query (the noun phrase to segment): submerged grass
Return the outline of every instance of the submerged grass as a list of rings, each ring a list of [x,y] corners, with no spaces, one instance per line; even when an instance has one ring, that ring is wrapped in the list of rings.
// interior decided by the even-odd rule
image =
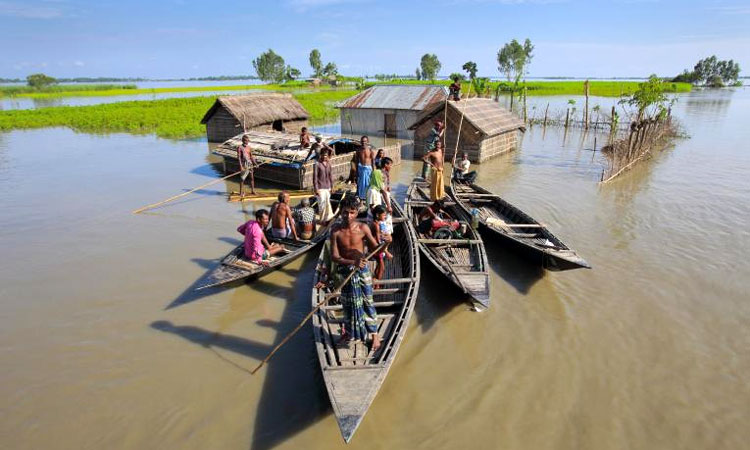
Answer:
[[[22,110],[0,111],[0,130],[26,129],[61,126],[65,126],[77,131],[92,133],[126,132],[136,134],[155,134],[160,137],[169,138],[191,138],[205,136],[205,126],[199,122],[215,100],[216,96],[166,99],[149,101],[131,101],[88,106],[43,108],[31,110]],[[312,122],[332,119],[338,116],[338,110],[334,108],[334,103],[353,95],[357,91],[324,91],[311,93],[295,94],[295,96],[308,111]]]
[[[16,92],[14,87],[0,88],[0,96],[10,96],[26,98],[43,99],[71,97],[111,96],[128,95],[174,93],[185,92],[245,91],[252,90],[292,91],[301,90],[308,88],[317,92],[322,92],[336,90],[336,88],[326,85],[316,88],[310,87],[308,83],[299,81],[280,84],[264,84],[220,86],[167,87],[161,88],[138,88],[131,86],[100,85],[107,88],[101,88],[97,85],[73,86],[87,89],[35,90],[24,87],[26,90]]]
[[[584,81],[579,79],[574,81],[526,81],[527,93],[530,96],[555,95],[584,95]],[[594,80],[590,82],[590,96],[617,97],[629,94],[638,89],[639,81],[604,81]],[[451,80],[438,80],[434,82],[413,80],[393,80],[383,83],[367,83],[367,87],[377,84],[423,84],[447,85],[451,84]],[[692,87],[690,83],[678,83],[666,82],[665,87],[665,93],[690,92]],[[499,86],[501,92],[510,93],[512,89],[512,82],[488,82],[490,93],[494,93]],[[461,90],[464,94],[468,91],[469,85],[468,81],[463,81]]]

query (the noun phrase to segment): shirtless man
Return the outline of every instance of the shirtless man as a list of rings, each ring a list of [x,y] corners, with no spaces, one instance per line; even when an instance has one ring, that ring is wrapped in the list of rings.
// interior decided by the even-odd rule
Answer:
[[[353,271],[353,275],[347,283],[341,289],[341,302],[344,314],[345,332],[342,336],[342,342],[346,342],[350,339],[365,342],[369,336],[372,341],[372,351],[377,350],[381,346],[380,338],[377,332],[378,327],[377,316],[373,301],[372,275],[365,259],[365,244],[370,252],[379,245],[373,236],[369,226],[357,221],[358,209],[358,201],[352,197],[347,197],[340,203],[342,224],[333,231],[331,237],[331,257],[336,266],[336,275],[343,279]]]
[[[442,141],[438,140],[435,147],[435,151],[427,153],[423,158],[423,161],[427,163],[431,168],[430,183],[430,197],[433,202],[441,199],[445,196],[443,174],[443,169],[444,151]]]
[[[302,149],[309,148],[310,146],[310,135],[309,135],[306,127],[302,127],[301,130],[299,138],[300,142],[300,146]]]
[[[310,146],[310,149],[304,161],[312,160],[319,160],[321,154],[324,150],[330,152],[330,154],[334,154],[334,149],[326,143],[322,141],[322,136],[316,134],[315,138],[315,142]]]
[[[298,240],[298,237],[292,211],[289,205],[290,196],[285,190],[278,194],[278,201],[274,203],[271,213],[271,235],[276,238],[290,238],[290,233],[294,240]]]
[[[372,174],[374,161],[374,154],[369,144],[369,138],[366,136],[362,136],[359,149],[357,151],[357,193],[359,198],[364,200],[366,197],[367,191],[369,187],[371,174]]]
[[[251,194],[255,195],[256,193],[254,189],[254,178],[253,169],[257,164],[252,154],[252,150],[249,145],[249,136],[243,135],[241,145],[237,147],[237,155],[241,172],[240,192],[239,194],[242,199],[244,192],[244,182],[248,175],[250,176],[251,184]]]

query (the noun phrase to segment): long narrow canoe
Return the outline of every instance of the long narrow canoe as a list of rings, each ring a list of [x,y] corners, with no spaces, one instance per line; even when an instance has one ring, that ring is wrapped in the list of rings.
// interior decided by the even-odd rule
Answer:
[[[468,184],[457,182],[453,180],[448,190],[449,194],[465,213],[470,215],[473,209],[478,209],[479,215],[480,227],[492,236],[498,237],[500,241],[533,261],[539,262],[545,269],[559,271],[580,268],[592,268],[588,263],[548,230],[545,226],[497,195],[475,184]]]
[[[419,285],[420,273],[415,231],[402,219],[403,213],[399,206],[393,201],[394,233],[389,249],[394,258],[386,261],[385,276],[375,284],[374,301],[378,316],[378,333],[381,339],[381,347],[376,351],[371,351],[367,345],[352,341],[347,344],[339,342],[342,331],[343,313],[337,299],[332,299],[312,316],[312,321],[315,344],[323,378],[335,416],[345,442],[349,442],[367,412],[382,384],[395,358],[400,345],[405,335],[415,304]],[[312,303],[313,307],[330,295],[329,288],[321,289],[312,288]],[[325,264],[327,260],[328,244],[320,254],[319,265]],[[316,273],[314,284],[320,280],[320,273]],[[374,271],[374,263],[369,267]]]
[[[273,238],[267,236],[269,243],[276,242],[284,246],[287,250],[286,254],[271,257],[267,266],[255,263],[244,257],[244,244],[239,245],[223,258],[220,263],[205,276],[196,290],[200,290],[246,280],[252,277],[256,278],[261,277],[272,271],[276,270],[293,261],[315,247],[327,238],[333,221],[330,221],[326,226],[318,229],[314,237],[309,241]],[[343,193],[335,193],[330,197],[334,210]]]
[[[485,247],[478,232],[468,225],[465,239],[451,239],[447,240],[435,239],[417,232],[419,248],[428,260],[442,273],[460,289],[469,296],[474,304],[484,309],[489,306],[490,296],[488,262]],[[408,188],[404,208],[407,219],[418,229],[418,218],[420,211],[432,203],[429,197],[429,185],[420,178],[414,180]],[[444,201],[444,210],[454,219],[468,223],[470,219],[461,208],[451,201]]]

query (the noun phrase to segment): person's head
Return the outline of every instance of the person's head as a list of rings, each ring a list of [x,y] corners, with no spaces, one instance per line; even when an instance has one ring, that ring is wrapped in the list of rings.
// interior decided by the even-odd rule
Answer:
[[[373,212],[373,216],[376,220],[381,221],[385,220],[387,211],[385,207],[382,205],[376,205],[375,207],[374,205],[372,212]]]
[[[439,120],[435,120],[434,124],[435,128],[439,130],[443,128],[444,124],[442,120],[438,119]]]
[[[309,198],[303,198],[300,203],[303,208],[310,207],[310,202]]]
[[[318,143],[322,142],[322,136],[318,134],[316,135],[315,136],[315,141]]]
[[[360,142],[363,147],[369,145],[369,137],[367,136],[362,136],[360,140]]]
[[[464,160],[468,160],[468,155],[467,153],[463,153],[462,158]]]
[[[458,76],[454,76],[453,79],[453,81],[457,83],[459,82],[459,78]]]
[[[249,143],[249,139],[250,140],[248,135],[243,135],[242,138],[242,143],[243,145],[247,145]]]
[[[390,171],[393,161],[390,157],[385,157],[381,159],[381,168],[387,172]]]
[[[435,145],[435,149],[438,150],[443,150],[443,142],[441,140],[437,140],[436,144]]]
[[[355,221],[358,215],[359,201],[355,196],[348,196],[342,200],[340,206],[342,219],[345,225],[348,225]]]
[[[307,132],[307,127],[303,127],[302,126],[301,131],[302,134],[306,134]]]
[[[288,203],[290,196],[289,198],[289,193],[286,191],[281,191],[278,195],[277,197],[279,202],[284,203]]]
[[[329,160],[330,154],[329,156],[329,152],[327,149],[323,149],[320,154],[319,159],[321,162],[325,162]]]
[[[376,154],[376,158],[382,158],[384,154],[384,150],[381,148],[379,149],[378,149]]]
[[[269,221],[269,214],[267,210],[265,209],[260,209],[255,212],[256,221],[260,224],[261,228],[265,228],[268,225]]]

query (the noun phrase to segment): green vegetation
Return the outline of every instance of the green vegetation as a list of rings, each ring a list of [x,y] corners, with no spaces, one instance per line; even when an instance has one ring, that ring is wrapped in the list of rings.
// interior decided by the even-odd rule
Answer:
[[[471,61],[467,61],[462,67],[462,70],[466,71],[468,74],[470,79],[472,80],[476,78],[477,72],[477,66],[476,62]]]
[[[146,134],[155,133],[158,137],[171,138],[189,138],[200,137],[205,134],[205,126],[200,124],[200,120],[215,101],[215,97],[192,97],[147,101],[131,101],[89,106],[69,107],[54,107],[31,110],[22,110],[0,111],[0,130],[24,129],[63,126],[82,132],[95,133],[127,132],[137,134]],[[312,122],[334,119],[339,112],[333,107],[335,102],[350,97],[356,91],[319,91],[321,92],[295,94],[295,96],[308,111]]]
[[[674,78],[672,81],[679,82],[686,82],[694,84],[701,84],[713,87],[723,87],[727,85],[733,85],[738,86],[742,83],[738,80],[740,71],[739,64],[731,60],[718,60],[716,56],[712,56],[700,60],[694,67],[693,71],[684,70],[683,73]]]
[[[309,63],[313,70],[313,76],[316,78],[320,78],[322,74],[322,63],[320,51],[317,49],[313,49],[309,55]]]
[[[646,82],[640,84],[636,91],[620,100],[620,104],[627,104],[638,109],[638,120],[642,120],[644,116],[664,118],[666,115],[669,107],[674,103],[675,99],[671,99],[664,93],[664,84],[661,79],[653,73]]]
[[[584,81],[526,81],[526,87],[529,96],[555,95],[584,95]],[[617,97],[631,94],[638,89],[640,82],[634,81],[595,81],[590,81],[590,96]],[[673,82],[664,82],[664,92],[671,93],[690,92],[692,88],[691,83]],[[513,92],[513,83],[492,81],[487,81],[487,88],[493,93],[500,87],[500,92],[509,93]],[[391,79],[388,84],[425,84],[424,81],[409,79]],[[452,80],[435,80],[434,84],[449,86]],[[462,92],[466,93],[468,89],[468,83],[463,83]],[[377,83],[366,83],[365,87],[369,87]],[[471,90],[476,93],[476,86]]]
[[[43,88],[57,83],[57,80],[54,78],[42,73],[38,73],[36,74],[32,74],[27,76],[26,78],[28,86],[34,88]]]
[[[508,82],[513,82],[516,86],[527,71],[531,60],[534,47],[528,37],[522,46],[515,38],[510,42],[506,44],[497,53],[498,69],[501,74],[505,74]]]
[[[421,79],[429,80],[434,81],[442,66],[438,58],[435,54],[424,54],[420,61],[421,75]]]
[[[281,56],[277,54],[270,48],[268,51],[263,53],[252,62],[254,68],[259,78],[264,81],[270,81],[278,83],[284,80],[286,71],[285,61]]]
[[[11,97],[15,96],[37,98],[46,98],[66,96],[80,96],[103,95],[110,95],[105,93],[111,91],[124,91],[123,94],[131,94],[137,91],[135,85],[92,84],[83,84],[79,85],[53,85],[44,87],[36,88],[28,86],[4,86],[0,87],[0,97]]]

